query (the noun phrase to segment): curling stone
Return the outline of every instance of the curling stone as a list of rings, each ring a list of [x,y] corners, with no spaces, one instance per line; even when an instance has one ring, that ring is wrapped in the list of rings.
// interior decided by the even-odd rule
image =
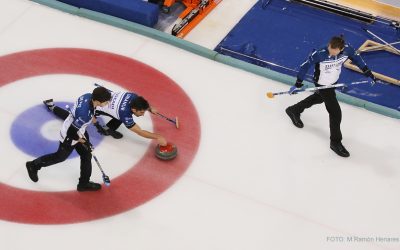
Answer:
[[[170,160],[174,159],[177,155],[177,147],[173,144],[168,142],[166,146],[163,146],[157,145],[155,149],[155,153],[156,157],[162,160]]]

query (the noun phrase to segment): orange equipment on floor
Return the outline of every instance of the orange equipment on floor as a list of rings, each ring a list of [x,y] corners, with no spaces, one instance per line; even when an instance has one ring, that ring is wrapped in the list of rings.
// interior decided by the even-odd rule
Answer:
[[[219,4],[223,0],[180,0],[187,8],[179,15],[178,23],[175,24],[172,30],[172,35],[182,38],[188,34],[207,14]],[[169,9],[177,0],[165,0],[163,4],[162,8],[165,13],[169,13]]]

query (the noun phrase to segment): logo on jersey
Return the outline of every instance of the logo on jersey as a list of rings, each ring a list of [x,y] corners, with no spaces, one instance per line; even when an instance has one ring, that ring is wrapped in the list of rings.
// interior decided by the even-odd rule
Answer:
[[[129,100],[132,95],[130,94],[126,94],[126,95],[123,100],[121,104],[121,108],[120,109],[121,111],[125,111],[127,109],[127,105],[129,102]]]
[[[324,66],[325,70],[329,70],[333,68],[339,69],[342,65],[347,59],[349,57],[342,57],[337,60],[333,61],[333,63],[329,63],[332,61],[328,61],[324,63]]]

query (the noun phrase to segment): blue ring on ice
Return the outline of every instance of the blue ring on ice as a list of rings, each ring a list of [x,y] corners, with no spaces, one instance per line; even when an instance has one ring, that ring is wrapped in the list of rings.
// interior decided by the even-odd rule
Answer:
[[[47,122],[52,120],[59,119],[52,112],[48,112],[46,107],[42,104],[29,108],[16,117],[11,126],[10,133],[11,138],[16,147],[23,152],[36,158],[43,155],[55,152],[57,150],[59,142],[57,137],[52,140],[50,140],[42,135],[41,130],[42,126]],[[103,136],[97,133],[96,129],[91,123],[87,129],[91,142],[95,147],[101,143]],[[71,106],[74,104],[66,102],[57,102],[56,105],[63,108],[67,105]],[[75,150],[68,158],[73,158],[78,156]]]

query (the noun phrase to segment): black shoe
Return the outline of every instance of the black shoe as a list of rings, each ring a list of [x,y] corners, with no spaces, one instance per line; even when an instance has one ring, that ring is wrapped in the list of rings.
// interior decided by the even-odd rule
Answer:
[[[27,163],[26,161],[26,166],[28,173],[28,174],[30,178],[33,182],[38,182],[38,171],[35,167],[33,162],[32,161],[28,161]]]
[[[300,118],[300,114],[294,113],[290,108],[289,106],[285,111],[292,121],[292,122],[295,126],[299,128],[303,128],[304,126],[304,125]]]
[[[105,131],[115,139],[121,139],[123,136],[121,133],[115,130],[108,129]]]
[[[83,192],[86,191],[97,191],[101,189],[101,185],[97,183],[91,182],[90,181],[87,183],[81,183],[77,185],[77,191]]]
[[[47,99],[49,100],[44,100],[43,102],[46,107],[50,113],[51,112],[52,112],[54,108],[55,104],[54,106],[54,102],[53,99]]]
[[[350,155],[350,154],[342,144],[341,142],[331,142],[330,144],[330,148],[338,155],[342,157],[349,157]]]

